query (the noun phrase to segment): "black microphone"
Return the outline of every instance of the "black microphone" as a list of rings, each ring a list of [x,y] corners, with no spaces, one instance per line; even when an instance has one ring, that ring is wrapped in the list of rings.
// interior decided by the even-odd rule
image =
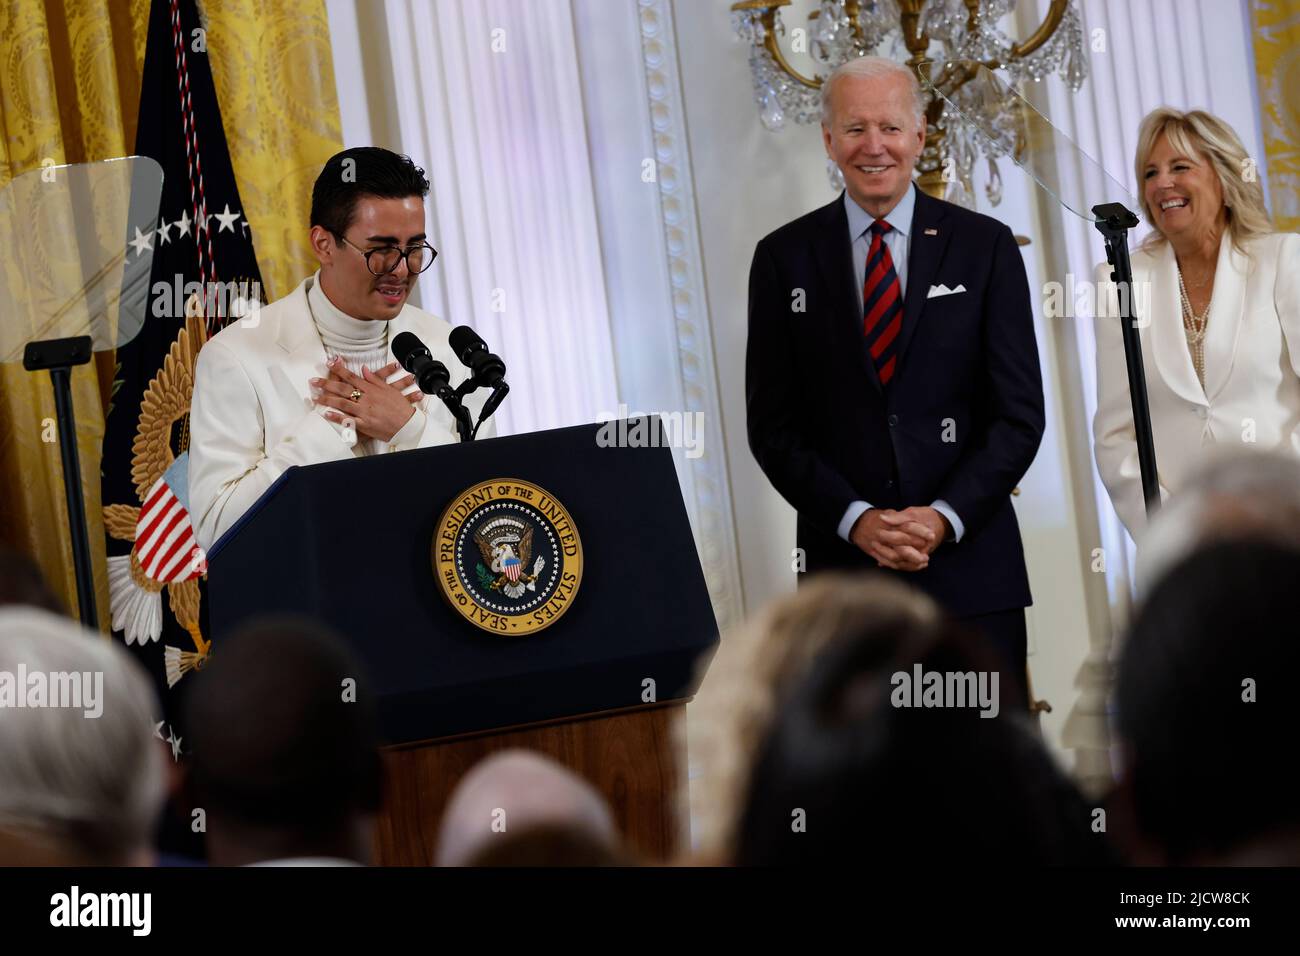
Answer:
[[[450,374],[445,364],[432,358],[431,352],[417,336],[407,330],[395,336],[391,344],[392,352],[404,369],[413,374],[422,392],[438,397],[454,416],[461,441],[472,441],[474,429],[468,409],[463,407],[460,396],[450,385]]]
[[[445,364],[433,358],[431,352],[417,336],[408,331],[400,332],[394,339],[391,346],[393,353],[403,368],[415,376],[417,384],[424,393],[444,398],[453,393],[450,384],[450,374]]]
[[[502,384],[505,377],[506,369],[504,362],[496,355],[490,352],[484,340],[469,326],[461,326],[453,329],[449,336],[449,346],[463,364],[470,368],[477,385],[495,388]]]

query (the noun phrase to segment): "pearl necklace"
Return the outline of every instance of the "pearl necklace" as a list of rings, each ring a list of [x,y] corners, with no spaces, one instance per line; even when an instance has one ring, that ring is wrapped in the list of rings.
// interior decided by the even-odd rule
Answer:
[[[1193,362],[1199,380],[1203,389],[1205,382],[1204,343],[1207,327],[1207,322],[1212,300],[1213,289],[1203,312],[1199,316],[1194,312],[1185,286],[1181,267],[1177,267],[1184,328],[1187,341],[1192,353]]]

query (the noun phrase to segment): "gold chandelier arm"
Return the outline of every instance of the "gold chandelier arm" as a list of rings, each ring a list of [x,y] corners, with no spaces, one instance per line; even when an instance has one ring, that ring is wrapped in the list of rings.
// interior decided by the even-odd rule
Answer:
[[[775,34],[769,27],[767,14],[764,18],[765,34],[765,40],[764,44],[778,66],[786,73],[796,81],[805,86],[814,89],[819,89],[822,84],[821,78],[809,78],[804,76],[787,61],[777,42]]]
[[[976,71],[969,65],[974,62],[990,70],[997,70],[1001,65],[996,61],[956,61],[946,65],[942,74],[932,85],[945,96],[950,98],[955,92],[976,76]]]
[[[1050,39],[1062,22],[1070,0],[1052,0],[1051,5],[1043,21],[1030,37],[1022,43],[1015,44],[1012,48],[1012,55],[1018,58],[1030,55]]]
[[[803,75],[789,63],[778,44],[775,29],[775,18],[779,8],[790,4],[791,0],[742,0],[730,6],[732,11],[761,10],[760,20],[764,29],[764,46],[780,69],[797,82],[811,89],[820,89],[822,82],[820,78],[810,78]]]

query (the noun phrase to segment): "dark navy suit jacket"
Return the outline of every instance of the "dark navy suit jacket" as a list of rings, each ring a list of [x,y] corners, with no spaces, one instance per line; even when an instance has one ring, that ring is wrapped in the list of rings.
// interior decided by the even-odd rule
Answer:
[[[1033,461],[1044,429],[1044,401],[1027,277],[1012,231],[998,221],[916,191],[896,374],[883,389],[866,347],[843,197],[776,230],[757,243],[750,274],[746,374],[748,435],[752,451],[769,480],[798,513],[797,544],[805,553],[807,573],[836,568],[876,568],[876,561],[839,537],[836,528],[853,500],[894,509],[946,500],[965,524],[962,541],[941,543],[923,572],[891,572],[927,592],[956,615],[963,617],[1028,606],[1031,601],[1020,533],[1009,495]],[[939,283],[965,292],[928,299],[928,290]]]

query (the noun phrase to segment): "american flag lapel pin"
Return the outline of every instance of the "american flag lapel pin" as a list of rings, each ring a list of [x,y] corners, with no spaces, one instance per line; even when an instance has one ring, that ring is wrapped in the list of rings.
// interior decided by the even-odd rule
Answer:
[[[938,232],[937,228],[926,228],[923,233],[928,236],[937,236]]]

